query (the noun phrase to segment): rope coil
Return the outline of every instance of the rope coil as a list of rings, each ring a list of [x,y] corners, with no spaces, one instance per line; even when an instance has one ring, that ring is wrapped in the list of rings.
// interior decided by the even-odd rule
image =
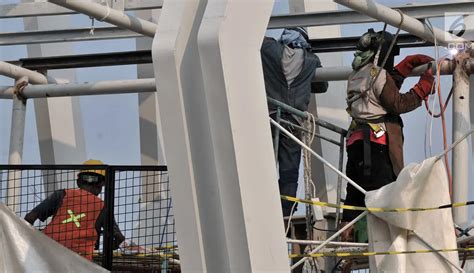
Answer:
[[[24,94],[24,90],[28,85],[29,84],[28,81],[22,81],[16,84],[13,92],[15,96],[19,99],[24,103],[26,103],[27,99],[27,98]]]

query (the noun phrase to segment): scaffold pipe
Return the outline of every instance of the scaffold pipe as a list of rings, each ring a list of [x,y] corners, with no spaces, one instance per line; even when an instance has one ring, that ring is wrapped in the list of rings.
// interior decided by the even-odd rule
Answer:
[[[8,77],[15,78],[26,76],[33,85],[27,86],[24,91],[25,97],[30,98],[53,97],[72,96],[97,95],[134,93],[149,92],[153,92],[157,89],[151,86],[156,82],[154,78],[143,79],[111,81],[107,81],[92,83],[76,83],[66,84],[62,83],[54,84],[45,84],[47,83],[58,82],[61,80],[48,77],[40,73],[7,63],[0,61],[0,74]],[[321,81],[331,81],[346,80],[352,71],[351,67],[325,67],[317,69],[316,80]],[[0,86],[0,99],[11,99],[13,94],[13,87],[7,86]],[[452,62],[444,62],[441,66],[441,74],[445,75],[451,74],[454,68]],[[427,64],[414,69],[410,76],[420,76],[427,68]],[[474,67],[474,60],[466,60],[465,67]],[[334,128],[329,128],[323,123],[318,125],[334,130]],[[343,133],[342,129],[337,129],[336,132]],[[319,119],[318,122],[324,122]]]
[[[347,80],[349,76],[353,71],[351,67],[323,67],[316,70],[316,81],[336,81]],[[442,75],[447,75],[452,74],[454,67],[451,61],[442,62],[440,71]],[[425,72],[429,65],[426,64],[415,68],[409,76],[410,77],[421,76]],[[433,69],[433,73],[436,73],[435,69],[436,65],[433,61],[432,65]],[[469,65],[474,66],[474,62],[472,59],[469,61]]]
[[[469,53],[462,53],[457,55],[455,59],[456,65],[453,76],[453,106],[452,129],[452,134],[453,142],[462,137],[471,130],[469,88],[470,81],[466,66],[466,61],[469,60]],[[452,154],[453,195],[453,202],[458,202],[468,199],[469,187],[469,176],[471,169],[469,162],[470,147],[468,141],[463,141],[454,148]],[[469,220],[468,213],[468,208],[464,207],[453,211],[454,222],[459,225],[463,226],[467,224]]]
[[[152,92],[156,91],[155,79],[152,78],[148,79],[123,80],[111,81],[103,81],[94,83],[74,84],[55,84],[33,85],[27,86],[23,91],[23,96],[26,98],[62,97],[67,96],[99,95],[116,94],[133,93]],[[4,88],[0,87],[0,98],[13,98],[14,87]]]
[[[20,77],[16,82],[16,91],[14,92],[13,101],[11,125],[10,143],[9,152],[8,165],[14,165],[21,164],[23,156],[24,137],[26,114],[26,99],[21,94],[22,88],[28,83],[28,79],[25,77]],[[8,182],[6,204],[15,212],[19,212],[20,196],[19,191],[21,187],[21,171],[8,172]]]
[[[326,245],[329,246],[336,246],[355,247],[367,247],[368,245],[368,243],[364,243],[344,242],[330,242]],[[288,239],[287,242],[290,243],[300,244],[309,245],[319,245],[325,242],[326,241],[318,241],[306,240]]]
[[[371,0],[360,0],[356,1],[346,0],[333,0],[337,3],[347,7],[353,10],[369,16],[376,19],[406,31],[427,41],[434,42],[435,36],[438,43],[444,46],[448,46],[452,43],[467,43],[472,44],[469,41],[437,28],[433,27],[433,31],[424,23],[414,18],[404,14],[400,11],[395,10],[374,2]]]
[[[76,0],[48,0],[57,5],[85,14],[94,18],[100,21],[104,21],[117,26],[131,30],[149,37],[154,37],[156,32],[157,24],[132,16],[126,14],[120,11],[112,9],[108,6],[104,6],[90,1]]]
[[[0,75],[3,75],[14,79],[18,79],[22,77],[27,77],[30,83],[37,84],[44,84],[48,83],[48,78],[44,75],[40,73],[20,67],[20,66],[13,65],[6,62],[0,61]]]

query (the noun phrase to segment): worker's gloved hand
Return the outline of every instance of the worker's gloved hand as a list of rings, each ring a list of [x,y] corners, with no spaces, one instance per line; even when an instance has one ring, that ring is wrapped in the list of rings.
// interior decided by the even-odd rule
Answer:
[[[421,75],[419,82],[412,88],[417,95],[423,100],[425,100],[428,96],[430,94],[434,93],[434,88],[432,88],[433,83],[434,81],[434,77],[432,73],[432,69],[431,68],[427,70]]]
[[[416,54],[418,55],[412,55],[408,56],[398,64],[394,67],[402,76],[406,78],[412,71],[415,67],[428,63],[434,60],[434,59],[428,56],[420,54]]]

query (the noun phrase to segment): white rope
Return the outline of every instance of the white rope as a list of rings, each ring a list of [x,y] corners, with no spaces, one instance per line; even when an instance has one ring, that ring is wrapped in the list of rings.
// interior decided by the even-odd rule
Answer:
[[[94,35],[95,25],[95,19],[94,17],[90,17],[91,21],[91,27],[89,33],[90,35]]]
[[[303,154],[304,176],[305,192],[311,188],[312,192],[311,198],[316,196],[316,187],[314,183],[311,178],[311,154],[307,150],[303,149]],[[313,114],[307,112],[308,118],[303,122],[303,127],[312,133],[303,132],[304,136],[304,143],[310,147],[314,140],[316,133],[316,120]],[[288,220],[287,227],[285,234],[288,234],[291,225],[292,217],[294,211],[297,205],[296,201],[292,206]]]
[[[304,171],[304,178],[306,189],[312,188],[312,197],[316,197],[316,186],[312,180],[311,173],[311,155],[308,150],[303,149]],[[314,115],[308,112],[307,113],[308,117],[305,121],[303,126],[311,133],[304,133],[305,137],[304,138],[304,143],[310,148],[315,138],[316,132],[316,123]]]
[[[429,157],[433,156],[432,155],[432,134],[433,130],[434,114],[437,101],[438,100],[434,97],[431,109],[431,115],[429,115],[429,134],[428,134],[427,129],[426,127],[425,130],[425,158],[428,158],[428,154],[426,150],[427,145],[426,141],[428,136],[429,135]],[[437,41],[436,35],[434,35],[433,27],[429,19],[427,19],[425,23],[425,24],[433,35],[434,41],[435,63],[435,69],[436,71],[437,67],[439,60],[439,47]],[[438,81],[437,77],[437,73],[435,76],[435,80],[430,93],[433,93],[433,89],[436,90],[436,86]],[[442,108],[441,111],[443,110]]]
[[[111,9],[109,5],[108,0],[105,0],[106,5],[107,7],[107,11],[105,16],[100,19],[97,20],[102,21],[103,21],[110,15],[111,11]]]
[[[105,16],[100,19],[96,19],[102,22],[103,21],[110,15],[111,11],[111,9],[109,5],[108,0],[105,0],[106,5],[107,9]],[[94,35],[95,27],[95,19],[94,17],[90,17],[91,21],[91,25],[90,32],[89,30],[90,35]]]
[[[351,179],[345,174],[339,170],[325,159],[321,156],[315,152],[287,130],[271,118],[269,118],[271,124],[279,128],[281,132],[282,132],[293,140],[305,149],[307,150],[326,166],[336,173],[353,186],[359,191],[365,195],[367,191],[365,190],[359,185]]]

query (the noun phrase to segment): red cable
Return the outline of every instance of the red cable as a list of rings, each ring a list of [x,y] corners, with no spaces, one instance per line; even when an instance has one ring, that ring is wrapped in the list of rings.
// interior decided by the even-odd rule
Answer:
[[[452,88],[444,104],[443,103],[441,92],[440,76],[441,64],[445,59],[443,59],[438,62],[437,67],[437,76],[438,80],[437,85],[438,98],[440,105],[440,113],[435,115],[431,111],[428,107],[427,100],[425,100],[425,106],[427,110],[432,116],[436,118],[441,117],[443,134],[443,142],[444,150],[448,149],[446,126],[445,113],[446,109],[453,92]],[[444,161],[448,177],[449,183],[449,191],[452,198],[452,184],[453,184],[451,172],[449,164],[448,154],[446,153],[444,156]]]

